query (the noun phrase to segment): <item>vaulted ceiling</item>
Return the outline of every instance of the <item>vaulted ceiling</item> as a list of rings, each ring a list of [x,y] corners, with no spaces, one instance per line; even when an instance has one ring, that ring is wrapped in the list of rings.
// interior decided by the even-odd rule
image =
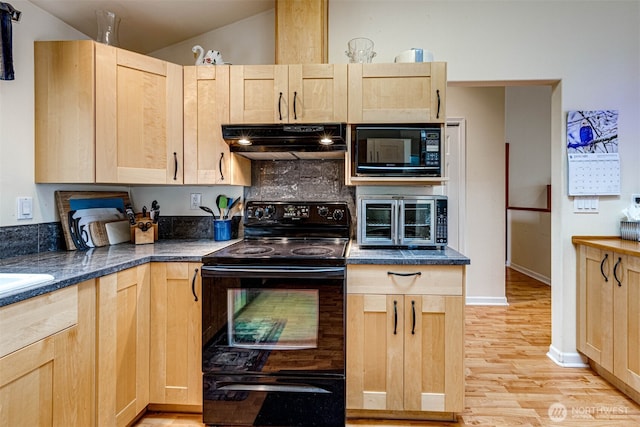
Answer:
[[[107,10],[113,12],[121,19],[118,33],[119,47],[146,54],[268,10],[275,8],[275,0],[118,0],[28,0],[32,3],[93,39],[97,37],[97,27],[96,10]]]

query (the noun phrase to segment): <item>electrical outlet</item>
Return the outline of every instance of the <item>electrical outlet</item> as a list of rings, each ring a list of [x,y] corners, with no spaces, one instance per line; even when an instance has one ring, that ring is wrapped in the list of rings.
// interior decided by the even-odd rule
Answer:
[[[631,197],[631,204],[638,208],[640,208],[640,194],[632,194]]]
[[[190,198],[190,209],[193,210],[197,210],[202,205],[201,200],[202,194],[200,193],[191,193]]]

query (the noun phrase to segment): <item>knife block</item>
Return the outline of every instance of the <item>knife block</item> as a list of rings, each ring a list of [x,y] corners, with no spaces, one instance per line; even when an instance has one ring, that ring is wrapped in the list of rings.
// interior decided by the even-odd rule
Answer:
[[[135,244],[145,244],[154,243],[158,238],[158,223],[152,223],[151,217],[147,216],[144,217],[140,214],[136,214],[136,225],[130,225],[131,238],[131,242]],[[151,227],[146,230],[141,229],[138,225],[140,223],[147,223],[147,222],[151,223]]]

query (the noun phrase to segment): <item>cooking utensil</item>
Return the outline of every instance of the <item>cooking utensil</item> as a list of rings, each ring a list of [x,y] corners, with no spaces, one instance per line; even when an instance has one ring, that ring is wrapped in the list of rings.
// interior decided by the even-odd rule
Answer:
[[[220,216],[221,219],[222,217],[222,213],[219,206],[220,206],[221,200],[222,195],[218,195],[216,198],[216,200],[215,204],[216,208],[218,208]]]
[[[223,195],[219,195],[217,199],[218,206],[220,213],[220,218],[224,217],[223,216],[223,213],[226,208],[228,204],[228,199],[227,197]]]
[[[228,219],[232,209],[237,205],[241,198],[239,197],[235,199],[233,199],[233,200],[229,206],[227,208],[226,214],[224,217],[224,219]]]
[[[206,212],[210,213],[214,218],[215,220],[215,215],[213,211],[209,207],[205,206],[199,206],[199,208]]]
[[[156,200],[153,200],[151,206],[150,217],[155,225],[156,224],[157,224],[159,219],[160,211],[160,206]]]
[[[128,205],[125,206],[125,211],[131,225],[135,225],[136,223],[136,219],[135,212],[132,207],[132,206],[128,204]]]

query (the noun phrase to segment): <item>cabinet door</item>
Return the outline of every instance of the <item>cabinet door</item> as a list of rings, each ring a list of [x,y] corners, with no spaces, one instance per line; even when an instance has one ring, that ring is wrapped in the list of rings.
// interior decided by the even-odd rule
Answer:
[[[151,274],[150,371],[154,373],[150,379],[150,402],[160,404],[202,405],[201,334],[201,277],[199,273],[202,264],[194,263],[151,263]]]
[[[276,9],[276,50],[275,55],[277,64],[316,64],[327,63],[328,53],[328,45],[327,41],[328,31],[328,0],[306,0],[302,2],[298,0],[277,0],[275,5]]]
[[[231,66],[230,79],[230,123],[256,124],[269,123],[285,123],[289,121],[288,88],[288,65],[249,65],[247,66]]]
[[[96,43],[96,183],[171,184],[183,184],[183,133],[182,122],[183,99],[182,66],[132,52]]]
[[[349,294],[347,298],[347,356],[346,379],[347,386],[346,408],[353,410],[403,410],[403,361],[404,347],[403,295],[395,295]]]
[[[35,153],[35,183],[95,183],[95,143],[94,44],[90,39],[82,41],[34,41],[34,57],[39,59],[34,62],[34,73]]]
[[[149,404],[149,295],[150,271],[149,263],[102,277],[98,279],[97,298],[97,418],[99,426],[126,426]]]
[[[579,245],[577,270],[578,280],[578,340],[577,347],[583,354],[611,372],[613,371],[613,288],[615,280],[612,275],[612,268],[614,261],[613,253],[592,247]]]
[[[21,340],[20,347],[0,358],[0,426],[70,426],[81,427],[95,425],[93,410],[94,393],[93,360],[95,313],[95,282],[91,280],[70,287],[0,308],[0,331],[12,330]],[[13,347],[3,340],[2,350]],[[27,346],[23,340],[33,338]],[[60,332],[51,333],[52,329]]]
[[[9,426],[67,426],[76,425],[73,414],[65,413],[65,409],[74,411],[73,407],[63,407],[65,402],[55,393],[71,393],[73,389],[57,383],[58,369],[62,368],[68,370],[70,366],[64,367],[65,358],[56,347],[59,342],[65,345],[76,334],[77,326],[73,326],[67,330],[46,338],[8,355],[0,359],[0,408],[2,408],[2,424]]]
[[[289,65],[289,97],[288,101],[289,109],[289,122],[311,123],[316,122],[347,122],[347,64],[308,64],[306,65]]]
[[[614,294],[614,327],[615,331],[614,340],[614,374],[620,378],[635,390],[640,392],[640,269],[640,258],[632,256],[622,256],[614,253],[614,266],[618,263],[613,280]]]
[[[229,146],[222,138],[221,125],[229,122],[229,66],[185,66],[183,70],[184,76],[184,184],[215,184],[250,185],[250,160],[230,153]]]
[[[461,296],[406,295],[404,301],[405,342],[404,369],[404,410],[412,411],[460,412],[464,409],[464,338],[462,333],[464,325],[464,304]]]
[[[446,119],[445,108],[446,80],[446,62],[426,63],[376,64],[348,64],[349,93],[348,100],[349,108],[348,115],[350,123],[418,123],[422,122],[435,123],[444,123]]]

